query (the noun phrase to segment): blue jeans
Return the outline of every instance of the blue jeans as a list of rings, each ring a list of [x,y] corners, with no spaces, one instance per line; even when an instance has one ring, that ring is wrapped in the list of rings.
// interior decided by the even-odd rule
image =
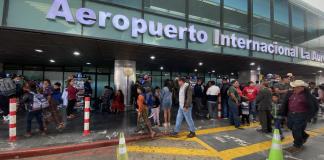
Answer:
[[[282,119],[276,118],[274,120],[275,129],[278,129],[279,131],[281,136],[283,136],[283,133],[281,127]]]
[[[250,113],[251,113],[253,121],[254,120],[256,120],[257,113],[256,106],[256,102],[254,101],[250,102],[249,103]]]
[[[222,117],[227,118],[229,117],[228,112],[228,99],[222,99]]]
[[[42,110],[37,110],[39,111],[31,111],[27,113],[27,133],[30,133],[31,131],[32,120],[35,118],[36,118],[36,120],[39,126],[39,130],[42,131],[44,131],[43,122]]]
[[[307,139],[309,135],[305,132],[305,130],[307,126],[307,122],[306,115],[308,113],[289,113],[288,115],[287,124],[288,128],[292,130],[292,134],[294,139],[294,146],[296,147],[300,147],[304,144],[306,139]]]
[[[228,100],[229,110],[229,118],[232,125],[235,125],[235,127],[240,127],[240,120],[239,113],[239,109],[236,103],[230,99]]]
[[[181,124],[184,117],[189,127],[189,129],[191,132],[195,132],[195,128],[193,119],[192,118],[192,107],[189,107],[187,112],[183,112],[185,111],[180,107],[179,107],[176,119],[176,123],[175,127],[174,132],[179,133],[181,128]]]
[[[211,119],[215,119],[216,118],[216,114],[218,109],[217,102],[211,101],[207,101],[207,106],[209,114],[209,116]]]

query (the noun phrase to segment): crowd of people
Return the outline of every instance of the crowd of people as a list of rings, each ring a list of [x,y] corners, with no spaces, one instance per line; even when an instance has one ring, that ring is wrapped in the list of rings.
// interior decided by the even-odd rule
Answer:
[[[17,98],[17,112],[26,112],[26,132],[25,136],[28,137],[32,136],[32,123],[33,119],[36,119],[41,134],[44,135],[48,132],[48,126],[53,124],[57,130],[61,131],[66,127],[67,120],[71,120],[75,118],[75,108],[77,105],[77,95],[79,91],[75,85],[73,76],[69,76],[67,80],[67,86],[62,89],[61,83],[57,82],[52,84],[50,80],[46,79],[42,81],[27,80],[23,76],[17,75],[13,75],[9,77],[5,74],[0,74],[1,85],[0,100],[0,108],[1,114],[5,123],[8,123],[9,119],[9,98]],[[91,78],[88,78],[84,83],[84,96],[91,96],[92,92],[91,84]]]
[[[219,108],[222,116],[217,118],[229,119],[230,124],[239,129],[243,129],[242,126],[245,125],[249,126],[251,121],[255,123],[259,121],[262,127],[256,130],[261,133],[272,133],[273,127],[280,130],[281,138],[285,139],[281,129],[285,126],[292,130],[292,132],[294,139],[294,145],[288,149],[293,152],[300,150],[303,145],[307,140],[309,136],[305,131],[308,122],[316,122],[317,118],[317,114],[321,104],[323,104],[323,93],[324,85],[320,85],[317,87],[314,82],[307,83],[301,80],[294,80],[293,74],[288,74],[283,76],[275,75],[270,75],[259,84],[252,81],[245,83],[241,83],[237,80],[232,80],[231,82],[226,78],[222,78],[222,83],[216,86],[214,81],[209,81],[206,86],[199,78],[193,89],[194,106],[197,115],[204,116],[203,109],[204,103],[208,112],[206,116],[209,120],[214,120]]]
[[[197,78],[195,83],[191,83],[190,79],[184,77],[180,77],[175,80],[166,80],[163,87],[152,87],[150,77],[145,75],[142,80],[135,83],[131,88],[131,103],[134,104],[137,114],[137,132],[142,133],[146,127],[153,138],[156,133],[152,128],[155,126],[164,126],[164,132],[176,137],[180,131],[182,121],[184,118],[189,127],[189,138],[195,137],[195,127],[193,119],[193,115],[206,118],[213,121],[217,118],[228,120],[230,124],[241,130],[244,125],[248,126],[252,123],[260,122],[261,126],[257,131],[261,133],[272,133],[273,128],[279,129],[283,140],[284,136],[281,129],[285,126],[292,130],[294,141],[294,146],[290,148],[293,151],[299,150],[307,140],[309,136],[305,131],[308,122],[316,122],[319,106],[323,106],[324,98],[324,85],[316,86],[314,82],[307,83],[301,80],[295,80],[291,73],[283,76],[275,75],[268,75],[265,79],[260,82],[256,82],[250,81],[246,83],[233,79],[231,81],[225,76],[219,85],[214,81],[210,81],[205,85],[203,79]],[[50,80],[45,80],[40,82],[23,80],[25,79],[21,76],[14,75],[9,81],[1,81],[0,83],[8,83],[6,92],[0,92],[0,103],[1,111],[5,121],[8,120],[9,97],[18,97],[20,106],[19,109],[25,109],[27,112],[27,129],[26,136],[30,138],[32,120],[36,119],[42,134],[47,134],[49,124],[53,123],[59,131],[64,128],[68,120],[75,118],[75,108],[77,101],[77,93],[80,91],[75,86],[73,77],[68,78],[66,87],[62,89],[59,82],[52,84]],[[114,91],[113,87],[106,86],[101,101],[103,105],[107,106],[109,111],[117,113],[125,111],[124,95],[121,90]],[[84,96],[92,96],[91,78],[88,78],[84,84]],[[171,129],[171,114],[174,106],[177,110],[174,129]],[[3,73],[0,78],[9,80]],[[15,88],[14,92],[9,90]]]
[[[228,120],[230,124],[241,130],[244,125],[248,126],[252,123],[260,122],[261,126],[257,131],[264,134],[268,134],[272,133],[274,128],[279,130],[281,134],[281,138],[284,139],[282,128],[287,127],[291,130],[294,138],[294,145],[287,149],[292,152],[300,150],[303,145],[307,140],[309,136],[305,131],[308,122],[316,122],[319,106],[323,104],[324,100],[324,85],[316,86],[314,82],[307,83],[301,80],[294,80],[293,74],[288,74],[283,76],[275,75],[270,75],[261,82],[256,82],[250,81],[246,83],[241,83],[237,80],[230,80],[224,76],[220,85],[214,81],[210,81],[204,86],[204,80],[198,78],[195,84],[190,84],[189,78],[179,78],[175,81],[167,80],[162,90],[158,86],[152,91],[147,82],[137,84],[138,93],[137,104],[139,106],[138,115],[138,122],[144,121],[152,136],[156,133],[152,129],[149,118],[153,116],[159,115],[160,105],[164,114],[164,123],[165,131],[169,131],[170,123],[170,111],[171,107],[178,107],[178,111],[176,116],[174,130],[170,132],[171,136],[177,136],[180,131],[181,122],[185,119],[189,128],[188,138],[195,137],[195,127],[192,115],[194,114],[199,117],[205,117],[213,122],[217,118]],[[155,117],[153,125],[160,125],[159,118]]]

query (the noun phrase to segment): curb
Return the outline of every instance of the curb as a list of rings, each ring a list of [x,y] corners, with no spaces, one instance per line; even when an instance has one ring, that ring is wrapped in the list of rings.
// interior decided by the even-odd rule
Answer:
[[[9,159],[25,158],[29,157],[42,156],[56,154],[71,152],[89,149],[104,147],[110,146],[117,145],[119,144],[119,140],[117,137],[116,139],[108,140],[101,140],[94,142],[88,142],[77,144],[66,145],[37,148],[18,150],[14,150],[10,151],[0,152],[0,160]],[[127,143],[141,140],[150,139],[152,138],[149,135],[145,134],[146,135],[142,135],[136,136],[130,135],[126,140]],[[165,135],[162,134],[157,134],[155,138],[161,137]]]

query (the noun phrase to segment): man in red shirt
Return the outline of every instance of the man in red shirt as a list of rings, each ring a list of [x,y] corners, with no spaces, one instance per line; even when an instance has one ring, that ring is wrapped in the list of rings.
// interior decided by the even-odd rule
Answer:
[[[249,105],[250,111],[252,114],[253,121],[255,124],[256,120],[256,105],[255,101],[258,91],[258,89],[256,87],[254,82],[253,81],[249,81],[251,82],[248,82],[248,86],[246,86],[243,90],[243,96],[249,101]]]

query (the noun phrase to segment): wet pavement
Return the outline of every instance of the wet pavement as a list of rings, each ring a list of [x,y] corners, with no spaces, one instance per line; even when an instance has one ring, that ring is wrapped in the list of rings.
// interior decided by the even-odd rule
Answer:
[[[199,160],[264,160],[267,158],[269,149],[271,145],[272,134],[262,134],[257,132],[258,124],[253,124],[252,126],[246,127],[242,130],[235,129],[234,127],[228,126],[220,126],[209,128],[203,128],[197,131],[197,137],[190,139],[185,137],[187,132],[180,134],[179,138],[165,137],[152,140],[139,141],[127,144],[127,149],[130,160],[150,160],[154,159],[161,160],[188,160],[190,159]],[[307,132],[312,136],[305,145],[303,151],[293,154],[284,151],[285,159],[288,160],[324,160],[324,120],[320,120],[317,124],[310,124],[307,129]],[[23,160],[50,160],[54,159],[61,160],[65,159],[74,160],[87,160],[116,159],[116,152],[117,146],[112,146],[110,147],[106,147],[69,153],[39,157],[27,158]],[[283,142],[283,148],[291,146],[293,140],[289,130],[285,130],[284,133],[286,138]],[[219,121],[208,121],[211,123],[224,123]]]
[[[76,118],[67,122],[65,130],[60,131],[56,130],[54,124],[50,124],[48,128],[49,130],[47,136],[42,136],[38,133],[37,124],[35,120],[33,121],[32,128],[33,136],[27,139],[24,135],[26,130],[26,115],[23,113],[17,113],[17,141],[14,143],[9,143],[8,140],[9,135],[8,124],[4,124],[0,121],[0,151],[8,151],[20,149],[26,149],[51,146],[55,146],[73,144],[77,144],[85,142],[92,142],[100,140],[109,140],[113,139],[117,137],[119,132],[124,132],[126,136],[131,136],[135,135],[137,114],[136,111],[131,111],[123,113],[117,114],[103,112],[105,113],[97,112],[91,112],[90,128],[91,132],[90,136],[83,137],[83,112],[78,113]],[[197,129],[201,129],[219,126],[224,126],[228,124],[227,121],[220,122],[212,121],[207,121],[202,117],[195,117],[195,121]],[[175,113],[177,112],[177,108],[173,108],[173,115],[172,119],[175,119]],[[158,132],[164,128],[158,127],[153,129]],[[183,123],[183,128],[181,129],[186,129],[187,127],[185,123]],[[160,117],[163,118],[162,114]]]

